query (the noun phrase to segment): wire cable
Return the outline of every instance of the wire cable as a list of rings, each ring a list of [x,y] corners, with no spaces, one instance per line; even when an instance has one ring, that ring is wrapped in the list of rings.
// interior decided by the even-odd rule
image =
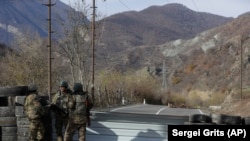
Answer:
[[[119,1],[120,3],[129,10],[131,10],[125,3],[120,0]]]
[[[198,13],[199,12],[200,12],[195,2],[193,1],[195,0],[192,0],[192,2]]]

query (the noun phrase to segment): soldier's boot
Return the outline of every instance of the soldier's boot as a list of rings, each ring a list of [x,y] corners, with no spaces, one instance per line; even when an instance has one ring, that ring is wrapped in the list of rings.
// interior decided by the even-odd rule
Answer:
[[[58,136],[57,139],[57,141],[63,141],[63,137],[62,136]]]

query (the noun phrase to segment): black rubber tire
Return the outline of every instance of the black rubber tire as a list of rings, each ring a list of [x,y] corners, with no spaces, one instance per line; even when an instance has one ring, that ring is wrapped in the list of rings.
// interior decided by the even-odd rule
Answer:
[[[17,127],[20,128],[18,127],[23,128],[28,128],[30,124],[30,121],[25,117],[16,117]]]
[[[1,141],[17,141],[17,136],[16,135],[14,136],[4,136],[0,137],[1,139]]]
[[[230,125],[241,125],[242,124],[242,120],[241,116],[238,116],[226,115],[224,121],[225,124]]]
[[[17,127],[13,126],[14,127],[0,127],[0,132],[1,130],[0,135],[1,136],[16,136],[17,132]]]
[[[17,141],[28,141],[29,139],[29,137],[17,136]]]
[[[0,126],[16,126],[16,117],[0,117]]]
[[[0,97],[0,106],[8,106],[8,97]]]
[[[202,123],[198,123],[188,122],[184,122],[184,125],[216,125],[213,123],[204,123],[206,122]]]
[[[18,106],[23,106],[24,105],[24,101],[26,96],[16,96],[15,99],[15,105]]]
[[[24,137],[29,137],[29,128],[24,128],[18,127],[17,130],[17,136]]]
[[[194,123],[211,123],[212,121],[210,116],[203,114],[193,114],[189,116],[189,122]]]
[[[15,106],[8,106],[6,107],[0,107],[0,119],[2,117],[6,117],[15,116]]]
[[[26,95],[28,90],[28,86],[18,86],[14,87],[0,87],[0,97],[17,96],[22,96]]]
[[[25,113],[24,112],[23,106],[15,106],[15,116],[18,117],[26,117]]]
[[[241,116],[236,116],[221,114],[213,114],[211,115],[212,119],[212,122],[220,125],[242,125],[242,120]]]
[[[250,117],[243,117],[243,125],[250,125]]]

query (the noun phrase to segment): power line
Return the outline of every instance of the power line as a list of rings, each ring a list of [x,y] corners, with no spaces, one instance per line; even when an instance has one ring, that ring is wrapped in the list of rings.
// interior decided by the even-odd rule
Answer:
[[[199,12],[199,10],[195,2],[193,1],[195,0],[192,0],[192,2],[197,11]]]
[[[119,1],[120,3],[129,10],[131,10],[127,5],[120,0]]]

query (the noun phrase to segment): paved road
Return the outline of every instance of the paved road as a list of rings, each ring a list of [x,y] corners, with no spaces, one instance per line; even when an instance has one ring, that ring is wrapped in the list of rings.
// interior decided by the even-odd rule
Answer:
[[[168,106],[160,105],[156,105],[142,104],[138,104],[140,105],[125,106],[117,108],[111,109],[110,112],[128,113],[145,114],[158,115],[162,115],[179,116],[188,116],[192,114],[200,114],[204,113],[202,111],[198,109],[194,109],[178,108],[169,108]]]
[[[113,108],[105,112],[92,111],[92,117],[91,115],[92,122],[91,126],[87,128],[87,141],[100,141],[98,140],[105,141],[168,141],[167,136],[168,129],[168,125],[180,125],[187,121],[189,115],[194,114],[199,114],[203,112],[198,109],[170,108],[166,106],[154,105],[142,104],[138,104],[140,105],[122,106],[117,108]],[[74,137],[74,141],[77,141],[77,133]]]

